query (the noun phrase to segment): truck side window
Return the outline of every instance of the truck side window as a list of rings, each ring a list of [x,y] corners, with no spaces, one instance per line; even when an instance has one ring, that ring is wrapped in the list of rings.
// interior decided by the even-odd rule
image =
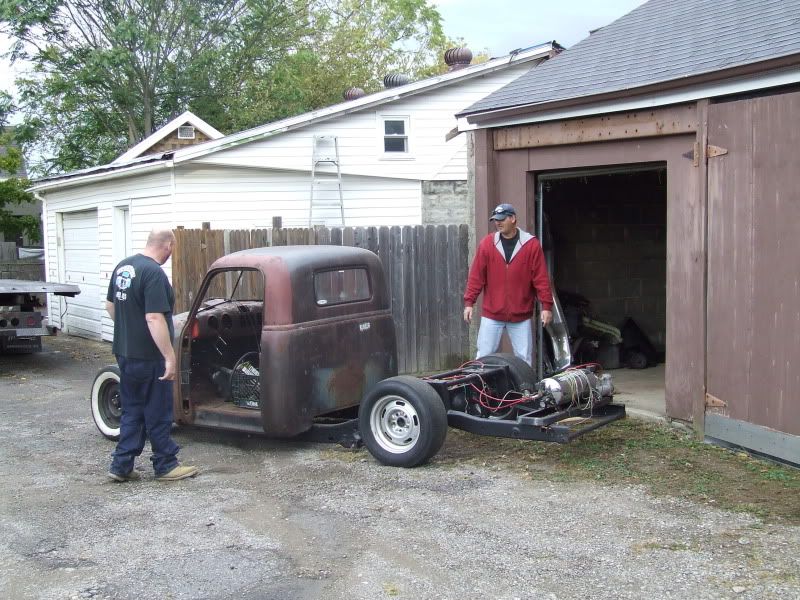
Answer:
[[[347,268],[338,270],[322,271],[314,274],[314,283],[316,302],[320,306],[367,300],[371,297],[368,273],[365,268]]]

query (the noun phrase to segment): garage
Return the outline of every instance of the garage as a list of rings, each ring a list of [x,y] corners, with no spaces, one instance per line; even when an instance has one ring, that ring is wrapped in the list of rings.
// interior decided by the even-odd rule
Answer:
[[[98,249],[98,226],[97,209],[85,211],[62,213],[63,239],[63,282],[77,284],[82,292],[74,298],[61,300],[62,329],[69,334],[96,339],[100,339],[101,331],[101,317],[105,295],[100,283],[100,267]]]
[[[649,2],[457,115],[475,128],[475,214],[487,213],[499,200],[524,205],[523,224],[535,226],[540,207],[553,222],[556,285],[582,294],[597,318],[618,327],[619,320],[632,318],[665,357],[663,385],[666,417],[693,423],[697,435],[800,465],[800,408],[792,392],[800,385],[798,334],[800,295],[796,262],[798,230],[798,131],[786,124],[796,122],[800,111],[800,40],[795,3],[769,0],[756,4],[705,0],[693,3]],[[672,26],[653,29],[656,22]]]

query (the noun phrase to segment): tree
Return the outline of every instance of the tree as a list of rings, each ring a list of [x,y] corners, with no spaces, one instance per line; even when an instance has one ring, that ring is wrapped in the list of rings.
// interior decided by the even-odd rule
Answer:
[[[266,112],[277,117],[285,117],[342,101],[342,94],[348,87],[360,87],[369,93],[381,89],[384,76],[393,73],[403,73],[416,80],[447,70],[443,60],[444,50],[454,45],[443,33],[440,14],[424,0],[318,0],[311,6],[309,33],[302,39],[297,51],[285,57],[252,92],[263,99]]]
[[[0,30],[15,39],[11,60],[26,60],[33,66],[30,74],[17,81],[23,120],[16,135],[43,162],[30,166],[38,174],[61,172],[107,163],[187,108],[224,132],[233,132],[341,101],[341,93],[351,85],[377,90],[384,74],[401,71],[418,78],[442,69],[441,56],[447,45],[438,12],[424,0],[0,0]]]
[[[17,81],[24,120],[19,133],[22,140],[35,146],[38,154],[49,158],[37,169],[43,173],[65,171],[107,162],[129,147],[148,136],[157,126],[194,103],[201,103],[209,115],[226,105],[216,100],[216,90],[222,97],[235,93],[245,78],[263,71],[284,55],[305,27],[307,0],[3,0],[0,4],[1,30],[16,40],[11,52],[12,60],[27,60],[32,66],[32,74]]]
[[[0,173],[4,177],[0,184],[0,232],[7,238],[15,238],[23,234],[36,241],[40,240],[39,221],[36,217],[27,215],[21,216],[12,214],[6,207],[34,202],[34,195],[27,191],[30,182],[25,178],[16,177],[23,163],[22,154],[14,139],[14,132],[13,128],[6,127],[7,117],[12,108],[11,96],[3,92],[0,96]]]

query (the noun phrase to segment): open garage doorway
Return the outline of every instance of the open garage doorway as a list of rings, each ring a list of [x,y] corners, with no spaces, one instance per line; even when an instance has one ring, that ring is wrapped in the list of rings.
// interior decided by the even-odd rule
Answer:
[[[666,163],[536,173],[538,234],[542,240],[569,334],[574,364],[597,362],[612,373],[618,391],[617,401],[661,415],[666,415],[664,385],[666,337],[667,183]]]

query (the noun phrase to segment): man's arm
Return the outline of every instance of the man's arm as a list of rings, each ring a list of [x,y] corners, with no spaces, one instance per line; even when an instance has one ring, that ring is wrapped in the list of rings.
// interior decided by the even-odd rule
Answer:
[[[146,322],[152,338],[165,360],[165,370],[164,375],[158,380],[175,380],[176,360],[173,347],[170,339],[168,326],[165,317],[163,313],[146,313]]]
[[[105,306],[106,304],[106,310],[113,322],[115,319],[115,308],[113,302],[106,301]]]
[[[464,295],[464,302],[465,306],[463,314],[463,318],[467,323],[471,323],[473,312],[473,307],[478,297],[485,287],[486,279],[486,267],[481,245],[479,246],[469,272]]]

